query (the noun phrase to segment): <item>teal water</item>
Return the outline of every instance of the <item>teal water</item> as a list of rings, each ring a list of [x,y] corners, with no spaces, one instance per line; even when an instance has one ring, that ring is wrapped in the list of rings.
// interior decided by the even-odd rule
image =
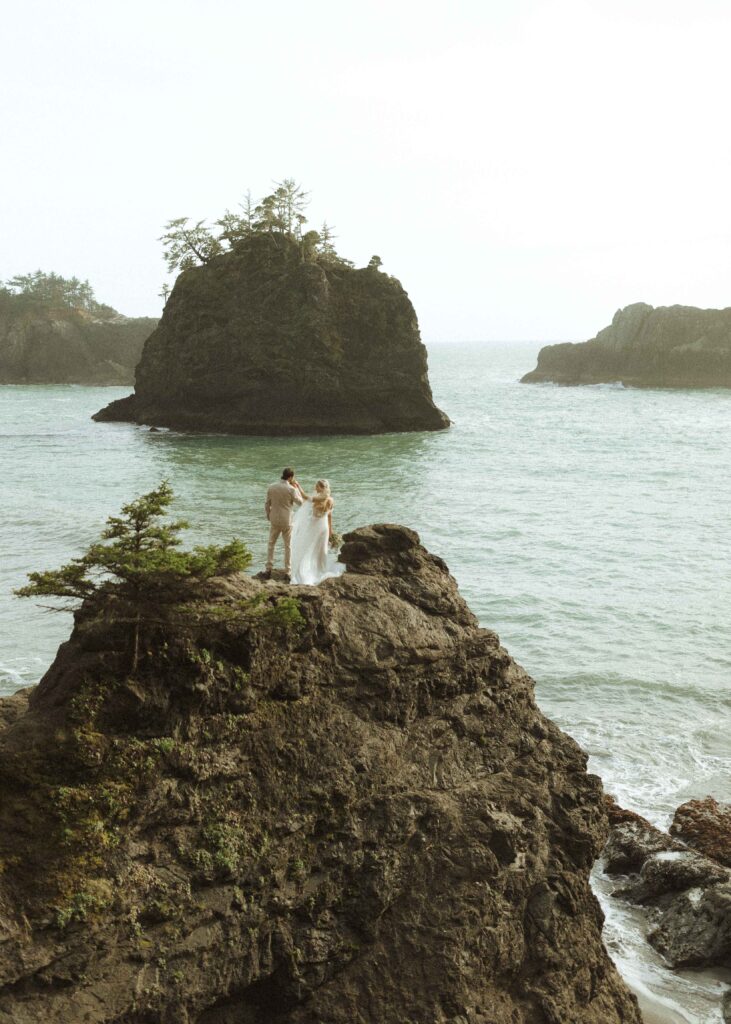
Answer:
[[[177,512],[195,524],[190,541],[245,538],[261,566],[265,550],[264,490],[286,463],[294,464],[305,486],[323,474],[329,478],[336,498],[335,527],[340,531],[374,521],[400,522],[418,529],[426,546],[446,559],[471,607],[536,679],[539,703],[590,753],[590,764],[620,801],[665,826],[675,806],[687,798],[708,794],[731,800],[731,583],[729,433],[731,391],[628,390],[615,386],[576,388],[518,385],[519,376],[534,366],[538,344],[434,346],[430,351],[430,373],[436,401],[455,420],[451,430],[439,434],[289,439],[193,437],[89,420],[93,412],[128,389],[65,387],[0,387],[0,467],[4,498],[0,526],[0,694],[37,681],[69,631],[71,619],[10,596],[29,570],[55,567],[83,550],[122,503],[168,477],[179,496]]]

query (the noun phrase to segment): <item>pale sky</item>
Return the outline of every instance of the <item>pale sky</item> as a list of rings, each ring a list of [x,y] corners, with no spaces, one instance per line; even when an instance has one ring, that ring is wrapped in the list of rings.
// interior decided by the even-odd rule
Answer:
[[[339,251],[362,266],[374,252],[410,292],[426,341],[590,338],[629,302],[731,306],[731,130],[731,4],[726,0],[387,0],[314,0],[257,4],[231,0],[62,0],[25,0],[6,7],[0,27],[0,279],[37,268],[90,279],[98,297],[129,315],[158,315],[165,270],[158,239],[167,218],[214,218],[238,203],[248,187],[258,197],[272,190],[272,180],[293,176],[312,193],[310,220],[335,224]]]

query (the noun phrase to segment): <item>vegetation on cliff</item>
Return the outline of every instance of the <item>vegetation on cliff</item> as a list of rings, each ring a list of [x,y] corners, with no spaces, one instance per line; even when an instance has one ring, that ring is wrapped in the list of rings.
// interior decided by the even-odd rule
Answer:
[[[111,318],[119,315],[112,307],[98,302],[95,297],[93,289],[88,280],[81,280],[75,277],[69,278],[53,273],[46,273],[40,270],[31,273],[17,275],[0,286],[0,313],[20,315],[27,311],[82,310],[101,318]]]
[[[69,383],[112,385],[130,383],[145,340],[157,324],[156,318],[126,318],[111,307],[97,300],[89,281],[39,271],[15,276],[0,286],[0,384]]]
[[[262,234],[283,236],[297,243],[302,261],[351,267],[353,263],[337,254],[332,228],[325,221],[320,230],[304,230],[307,223],[305,211],[309,203],[309,194],[293,179],[288,178],[277,184],[274,192],[258,201],[254,201],[249,190],[238,212],[228,210],[210,227],[202,220],[189,225],[189,218],[183,217],[170,220],[162,237],[166,262],[170,271],[182,271],[211,261],[214,257],[242,246],[254,235]],[[382,264],[379,256],[372,256],[368,266],[376,270]]]
[[[87,601],[100,609],[108,622],[130,625],[131,649],[131,672],[137,672],[140,659],[140,644],[150,646],[153,636],[144,634],[168,621],[181,602],[190,599],[191,585],[216,576],[225,576],[242,571],[250,565],[252,555],[240,540],[234,539],[227,545],[198,546],[191,551],[180,550],[180,534],[189,524],[183,520],[167,522],[164,518],[173,499],[172,487],[165,481],[154,490],[123,506],[120,516],[109,517],[101,542],[93,543],[84,554],[59,569],[29,573],[30,583],[15,592],[20,597],[56,597],[73,603]]]
[[[299,212],[301,191],[289,183],[252,209],[251,217],[226,213],[219,236],[200,225],[172,221],[165,241],[171,265],[183,267],[165,307],[161,323],[146,344],[137,372],[135,394],[111,404],[95,417],[104,420],[122,420],[192,430],[253,434],[361,433],[444,429],[450,421],[434,404],[428,380],[426,351],[420,340],[416,313],[399,281],[381,271],[379,256],[372,257],[367,267],[357,268],[337,254],[327,231],[304,231],[304,214]]]
[[[588,884],[589,871],[607,833],[599,780],[586,774],[586,756],[535,708],[532,682],[468,610],[443,562],[423,549],[412,530],[378,525],[347,534],[341,555],[349,571],[316,587],[289,588],[236,573],[193,585],[176,620],[162,626],[132,674],[128,630],[99,614],[96,598],[87,599],[76,614],[74,632],[37,688],[0,703],[0,1024],[59,1024],[81,1019],[91,1024],[222,1024],[233,1021],[263,1024],[400,1024],[407,1020],[465,1024],[527,1024],[534,1021],[639,1024],[639,1014],[601,943],[601,914]],[[255,612],[295,599],[300,620],[286,623]]]

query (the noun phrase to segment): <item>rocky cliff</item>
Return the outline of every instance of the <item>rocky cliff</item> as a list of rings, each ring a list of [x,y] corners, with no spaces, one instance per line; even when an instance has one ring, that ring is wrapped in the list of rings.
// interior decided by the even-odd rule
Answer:
[[[617,311],[611,324],[590,341],[546,346],[540,351],[536,369],[524,376],[522,382],[550,382],[569,385],[604,383],[618,381],[632,387],[704,388],[731,387],[731,308],[718,310],[679,306],[653,308],[648,304],[638,303]]]
[[[175,630],[163,624],[132,678],[123,623],[112,627],[104,607],[82,607],[72,635],[37,688],[0,703],[0,1023],[5,1024],[153,1024],[417,1024],[641,1024],[638,1011],[601,944],[601,912],[589,888],[588,873],[606,837],[607,821],[599,779],[586,773],[586,756],[535,707],[532,681],[470,613],[444,563],[424,550],[412,530],[376,525],[347,534],[341,555],[348,572],[315,588],[257,582],[243,575],[215,582],[181,611]],[[283,597],[296,597],[301,618],[260,614]]]
[[[133,382],[135,369],[145,341],[158,323],[155,318],[96,317],[86,311],[66,309],[49,310],[25,308],[18,314],[9,303],[0,313],[0,384],[56,384],[123,385]]]
[[[341,262],[329,265],[303,259],[297,242],[283,235],[260,234],[202,266],[186,270],[178,277],[157,331],[148,339],[136,375],[135,394],[105,407],[95,419],[122,420],[187,430],[253,434],[319,434],[435,430],[448,426],[449,420],[434,404],[428,380],[426,351],[420,340],[416,315],[410,300],[398,281],[373,268],[356,269]]]

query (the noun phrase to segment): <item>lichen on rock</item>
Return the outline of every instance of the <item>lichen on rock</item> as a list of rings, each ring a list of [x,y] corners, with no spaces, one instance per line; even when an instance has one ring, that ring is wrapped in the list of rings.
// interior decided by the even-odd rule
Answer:
[[[589,872],[608,832],[600,781],[586,772],[586,756],[535,706],[532,681],[468,609],[443,561],[425,550],[413,530],[379,524],[346,534],[341,556],[348,571],[315,587],[288,587],[239,575],[213,580],[160,632],[131,678],[125,642],[98,611],[80,608],[72,635],[37,688],[0,705],[0,1023],[259,1024],[492,1024],[640,1022],[639,1012],[601,943],[601,911],[589,887]],[[283,597],[296,602],[300,619],[265,615]]]

